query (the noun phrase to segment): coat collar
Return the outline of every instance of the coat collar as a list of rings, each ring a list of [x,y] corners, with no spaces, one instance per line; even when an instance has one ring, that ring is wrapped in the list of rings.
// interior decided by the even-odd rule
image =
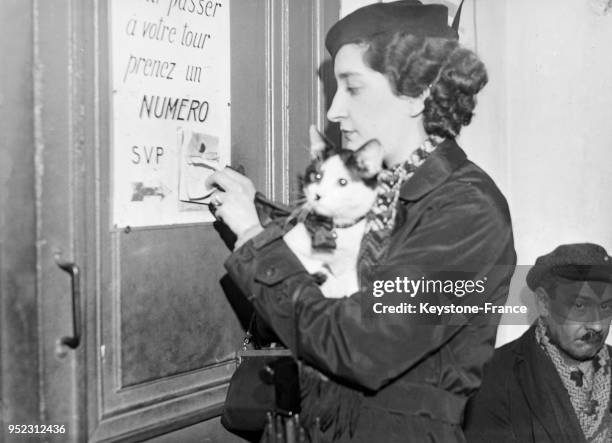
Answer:
[[[452,173],[456,169],[467,160],[466,154],[458,145],[454,139],[446,139],[438,146],[421,166],[417,168],[413,176],[403,184],[400,190],[400,198],[409,201],[416,201],[439,186],[447,180]]]
[[[513,349],[516,355],[515,374],[532,413],[539,421],[548,434],[551,441],[561,441],[569,443],[580,442],[586,442],[585,438],[567,392],[552,362],[538,344],[535,335],[536,325],[532,325],[528,331],[518,340],[518,345]],[[562,434],[564,439],[560,440]]]

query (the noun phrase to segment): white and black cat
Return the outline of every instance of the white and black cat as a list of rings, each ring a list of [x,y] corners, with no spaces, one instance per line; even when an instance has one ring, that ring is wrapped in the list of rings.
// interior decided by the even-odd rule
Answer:
[[[329,145],[313,126],[310,131],[311,147],[311,163],[306,170],[303,186],[303,191],[306,201],[301,211],[322,219],[329,218],[335,248],[317,248],[313,243],[311,228],[307,226],[308,222],[300,221],[283,237],[288,246],[311,274],[325,275],[325,280],[321,285],[322,293],[329,298],[338,298],[347,296],[359,290],[359,284],[357,276],[357,259],[366,224],[366,217],[376,200],[376,176],[382,167],[382,148],[378,141],[372,140],[366,143],[356,151],[338,148]]]

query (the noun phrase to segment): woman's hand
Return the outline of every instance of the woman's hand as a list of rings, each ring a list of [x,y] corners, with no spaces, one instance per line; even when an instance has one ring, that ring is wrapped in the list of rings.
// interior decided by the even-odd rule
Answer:
[[[206,184],[218,188],[211,197],[211,210],[216,218],[224,222],[234,233],[237,237],[236,247],[241,245],[263,229],[259,221],[254,202],[256,190],[251,180],[243,175],[227,167],[222,170],[216,172],[208,178]]]

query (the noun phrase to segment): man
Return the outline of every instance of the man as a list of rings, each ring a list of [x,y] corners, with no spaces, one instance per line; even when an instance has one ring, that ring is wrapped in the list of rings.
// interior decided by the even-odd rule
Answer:
[[[468,442],[569,442],[612,442],[611,388],[611,348],[605,345],[612,317],[612,260],[603,247],[592,244],[571,244],[560,246],[550,253],[538,258],[535,265],[527,275],[527,285],[534,292],[540,316],[527,332],[518,339],[496,350],[493,358],[486,368],[481,389],[468,405],[464,424]]]

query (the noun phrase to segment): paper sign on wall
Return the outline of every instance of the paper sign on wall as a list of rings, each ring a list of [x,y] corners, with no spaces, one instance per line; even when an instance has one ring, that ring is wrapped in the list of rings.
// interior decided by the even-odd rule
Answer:
[[[159,225],[213,221],[206,203],[211,191],[205,187],[205,179],[215,170],[230,162],[230,65],[229,0],[111,0],[110,4],[111,16],[112,90],[112,166],[113,224],[117,227]]]

